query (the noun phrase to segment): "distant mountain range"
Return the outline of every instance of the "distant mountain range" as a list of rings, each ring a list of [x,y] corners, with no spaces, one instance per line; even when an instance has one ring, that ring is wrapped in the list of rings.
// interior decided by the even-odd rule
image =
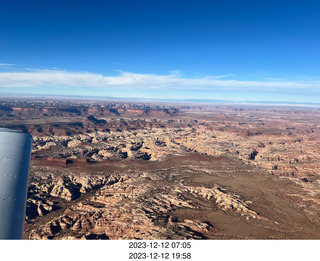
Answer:
[[[69,98],[82,99],[86,98],[91,99],[96,99],[124,101],[140,101],[148,102],[146,101],[168,102],[191,103],[207,103],[214,104],[218,103],[225,104],[255,104],[276,105],[297,105],[316,106],[320,106],[320,103],[307,102],[273,101],[234,101],[230,100],[208,99],[167,99],[147,98],[125,97],[96,96],[74,95],[63,95],[41,94],[36,94],[24,93],[20,94],[10,93],[0,93],[0,96],[5,97],[29,97],[44,98],[48,97],[53,98]]]

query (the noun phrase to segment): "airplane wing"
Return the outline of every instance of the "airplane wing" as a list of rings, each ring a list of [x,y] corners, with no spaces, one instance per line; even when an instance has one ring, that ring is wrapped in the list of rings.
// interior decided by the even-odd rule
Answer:
[[[14,130],[4,128],[0,128],[0,239],[21,239],[23,234],[23,228],[25,217],[26,201],[27,197],[28,179],[29,168],[31,152],[32,136],[29,134]]]

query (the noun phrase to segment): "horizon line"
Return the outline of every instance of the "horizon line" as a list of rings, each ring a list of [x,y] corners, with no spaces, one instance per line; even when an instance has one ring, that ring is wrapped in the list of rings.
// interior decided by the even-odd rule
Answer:
[[[243,105],[247,104],[258,105],[274,105],[297,106],[320,106],[320,103],[312,102],[307,102],[285,101],[258,101],[242,100],[244,101],[217,99],[196,99],[198,98],[193,99],[187,98],[183,99],[173,98],[172,99],[168,98],[159,98],[137,97],[124,97],[102,96],[95,96],[67,94],[41,94],[23,93],[19,94],[15,93],[6,93],[0,92],[1,98],[19,97],[20,98],[28,97],[30,98],[34,97],[39,98],[49,98],[47,97],[56,98],[80,99],[97,100],[109,100],[126,101],[130,100],[131,101],[142,101],[171,102],[188,103],[211,104],[232,104],[237,105],[235,104]]]

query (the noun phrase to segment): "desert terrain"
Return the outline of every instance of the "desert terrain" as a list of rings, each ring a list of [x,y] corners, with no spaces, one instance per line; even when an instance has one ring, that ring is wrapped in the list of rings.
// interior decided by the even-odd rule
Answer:
[[[35,98],[0,98],[0,126],[22,130],[33,135],[33,140],[24,235],[24,239],[320,239],[320,108],[314,107],[271,105],[197,104],[115,101],[39,97]]]

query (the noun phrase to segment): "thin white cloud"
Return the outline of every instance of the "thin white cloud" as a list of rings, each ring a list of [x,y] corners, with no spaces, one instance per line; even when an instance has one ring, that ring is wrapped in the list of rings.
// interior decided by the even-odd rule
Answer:
[[[266,77],[268,78],[264,78],[265,80],[278,81],[283,81],[286,79],[276,78]]]
[[[230,77],[233,77],[237,75],[235,74],[225,74],[227,75],[223,75],[213,76],[213,78],[218,79]]]
[[[133,66],[125,63],[118,62],[116,62],[112,64],[122,66],[130,67]]]
[[[15,64],[1,63],[0,62],[0,66],[3,67],[8,67],[15,66]]]
[[[281,80],[265,81],[250,81],[228,80],[222,78],[235,76],[232,74],[217,76],[208,76],[200,78],[185,78],[176,71],[171,74],[166,75],[146,74],[138,74],[130,72],[124,72],[120,71],[118,75],[114,76],[105,76],[100,74],[85,72],[73,72],[58,70],[33,70],[32,71],[16,72],[0,72],[0,87],[40,87],[49,88],[55,86],[86,87],[127,89],[155,89],[178,90],[228,90],[232,91],[249,90],[269,91],[280,90],[290,90],[294,89],[298,90],[307,89],[320,90],[320,81],[285,81]]]

